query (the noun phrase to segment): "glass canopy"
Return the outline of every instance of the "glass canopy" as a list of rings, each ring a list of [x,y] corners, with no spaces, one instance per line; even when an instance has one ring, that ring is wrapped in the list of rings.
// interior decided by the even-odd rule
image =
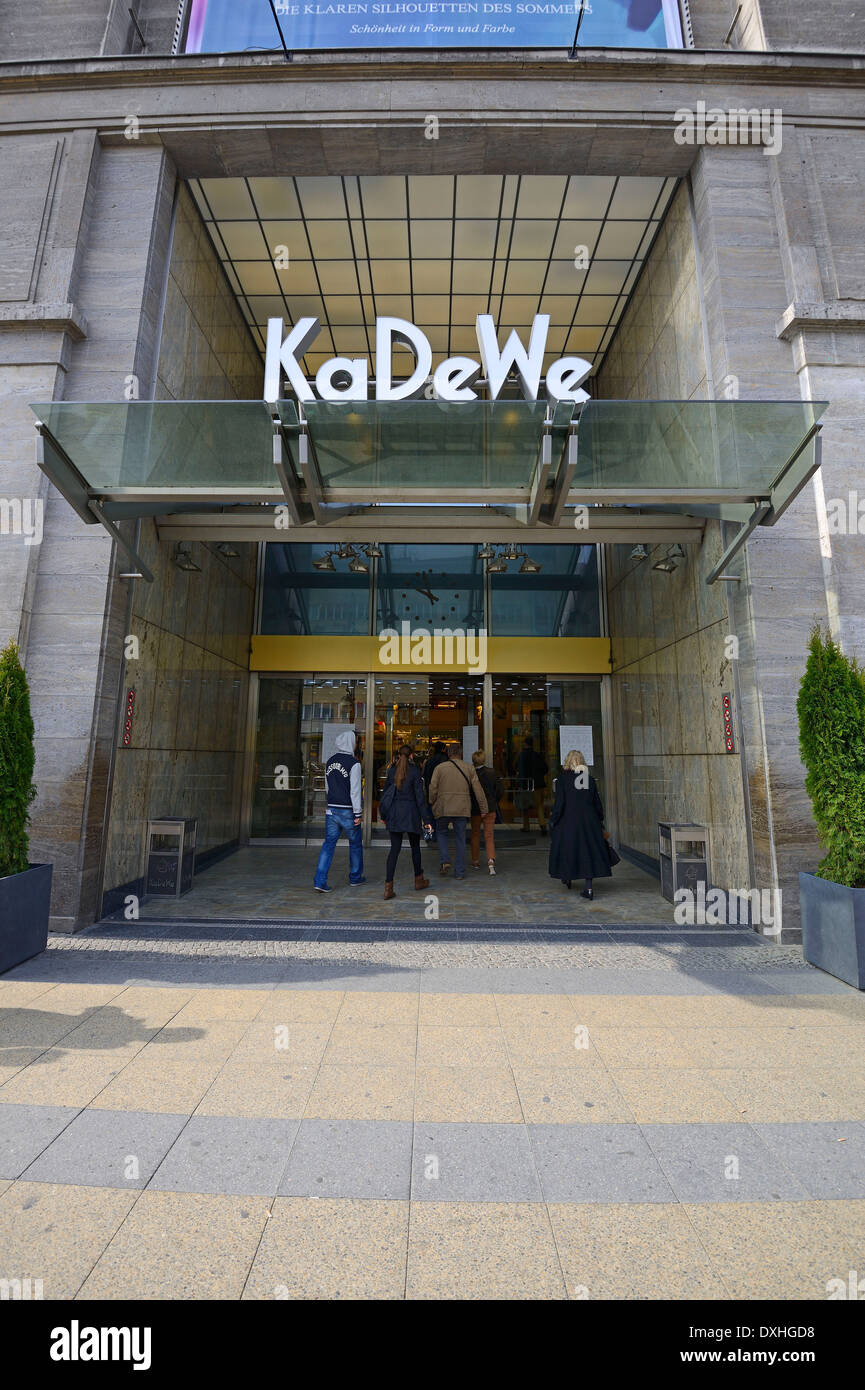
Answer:
[[[33,405],[41,437],[41,467],[86,521],[191,509],[214,513],[228,507],[289,502],[294,525],[325,524],[348,502],[355,516],[413,505],[422,523],[460,525],[484,507],[507,512],[527,527],[567,526],[566,502],[607,504],[771,524],[818,466],[817,431],[827,403],[794,401],[588,401],[577,419],[573,405],[507,400],[458,403],[421,400],[400,402],[311,402],[301,416],[294,401],[279,401],[274,412],[261,401],[85,403],[59,402]]]

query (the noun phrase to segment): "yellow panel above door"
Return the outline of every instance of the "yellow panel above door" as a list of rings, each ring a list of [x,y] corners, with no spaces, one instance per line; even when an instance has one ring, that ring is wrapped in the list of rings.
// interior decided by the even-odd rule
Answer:
[[[610,673],[610,639],[605,637],[573,638],[513,637],[491,637],[486,640],[485,661],[483,646],[460,653],[454,643],[449,654],[453,657],[464,654],[466,661],[446,660],[448,644],[442,643],[442,659],[427,661],[419,647],[404,642],[394,649],[385,648],[377,636],[302,636],[256,635],[251,640],[250,670],[260,672],[371,672],[383,675],[409,673],[415,675],[463,672],[474,674],[494,673],[537,674],[552,672],[558,675],[600,675]]]

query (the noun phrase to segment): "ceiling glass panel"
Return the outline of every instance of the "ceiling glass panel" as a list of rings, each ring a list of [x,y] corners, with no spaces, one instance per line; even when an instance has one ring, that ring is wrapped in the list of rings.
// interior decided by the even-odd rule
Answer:
[[[358,332],[373,340],[375,314],[391,313],[436,330],[433,352],[477,352],[474,323],[477,313],[490,312],[504,328],[528,331],[535,312],[549,313],[555,330],[608,329],[632,289],[675,182],[671,180],[553,175],[459,175],[423,176],[315,176],[191,181],[191,187],[236,291],[247,297],[251,319],[262,343],[268,315],[280,315],[289,326],[305,315],[319,316],[323,328],[306,363],[329,352],[359,354]],[[574,258],[586,246],[591,268],[576,268]],[[282,247],[288,249],[288,267],[273,267]]]

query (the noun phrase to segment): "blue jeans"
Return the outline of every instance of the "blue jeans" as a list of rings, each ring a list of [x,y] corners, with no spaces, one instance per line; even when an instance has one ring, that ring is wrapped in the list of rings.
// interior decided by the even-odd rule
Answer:
[[[455,845],[455,853],[453,862],[455,877],[461,878],[465,876],[466,862],[466,833],[467,817],[438,817],[435,822],[438,848],[442,864],[450,862],[448,827],[449,823],[453,824]]]
[[[327,887],[327,877],[340,834],[345,831],[349,842],[349,878],[351,883],[356,884],[363,878],[362,830],[360,826],[355,826],[353,811],[347,808],[327,808],[325,818],[325,838],[320,854],[314,880],[315,887]]]

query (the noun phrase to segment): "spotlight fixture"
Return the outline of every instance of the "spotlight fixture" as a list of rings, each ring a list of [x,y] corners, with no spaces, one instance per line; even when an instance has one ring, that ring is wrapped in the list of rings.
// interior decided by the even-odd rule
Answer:
[[[333,562],[331,551],[324,556],[312,561],[312,568],[319,571],[335,571],[335,566]]]
[[[239,553],[229,542],[223,542],[216,545],[217,552],[225,558],[239,558]]]
[[[380,547],[376,542],[370,545],[367,545],[364,549],[368,558],[373,558],[378,559],[382,558],[383,553]]]
[[[635,545],[630,553],[630,560],[641,561],[648,558],[649,552],[648,548],[643,543],[639,543]]]
[[[486,561],[486,573],[501,573],[506,570],[509,562],[513,561],[522,560],[519,572],[523,574],[535,574],[541,571],[542,565],[530,557],[525,550],[514,542],[497,546],[485,544],[479,552],[479,556]]]
[[[349,564],[349,571],[353,573],[369,573],[369,567],[359,556],[355,555],[351,560]]]
[[[177,543],[173,559],[176,567],[185,572],[201,572],[201,566],[194,561],[191,555],[188,543],[181,541]]]

